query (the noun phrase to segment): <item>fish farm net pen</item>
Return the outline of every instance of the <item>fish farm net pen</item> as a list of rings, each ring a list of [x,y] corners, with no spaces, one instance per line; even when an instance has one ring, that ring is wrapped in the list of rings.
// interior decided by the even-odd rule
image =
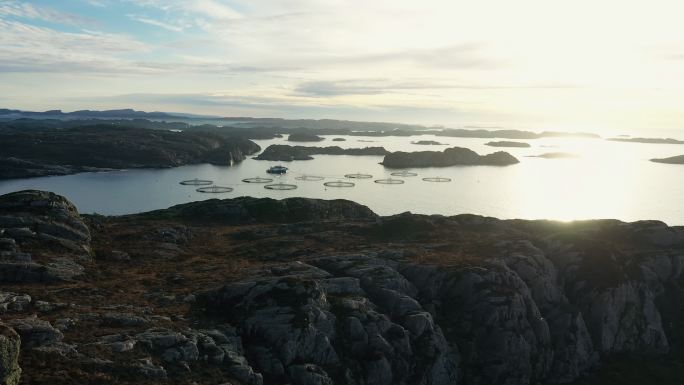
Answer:
[[[185,180],[178,183],[182,185],[197,186],[207,186],[213,184],[213,181],[209,180],[201,180],[196,178],[191,180]]]
[[[375,183],[382,184],[389,184],[394,185],[403,184],[406,182],[404,181],[399,179],[395,179],[390,178],[386,179],[379,179],[374,181]]]
[[[210,186],[206,187],[201,187],[195,190],[198,192],[203,193],[225,193],[232,192],[234,188],[219,186]]]
[[[347,178],[356,179],[368,179],[372,178],[372,175],[368,174],[356,173],[354,174],[347,174],[343,175]]]
[[[432,182],[451,182],[451,178],[441,177],[425,177],[427,178],[422,178],[423,181]]]
[[[324,185],[324,186],[331,187],[354,187],[355,185],[356,184],[351,182],[337,181],[333,181],[329,182],[325,182]]]
[[[292,190],[297,189],[297,186],[293,184],[277,183],[278,184],[273,184],[265,185],[264,187],[265,189],[274,190]]]
[[[419,174],[412,172],[405,171],[402,171],[398,172],[394,172],[389,175],[393,176],[406,177],[411,177],[416,176]]]
[[[307,181],[321,181],[325,179],[325,177],[321,176],[303,175],[301,176],[295,177],[296,180]]]
[[[273,182],[273,179],[271,178],[254,177],[252,178],[248,178],[242,179],[243,182],[248,183],[268,183]]]

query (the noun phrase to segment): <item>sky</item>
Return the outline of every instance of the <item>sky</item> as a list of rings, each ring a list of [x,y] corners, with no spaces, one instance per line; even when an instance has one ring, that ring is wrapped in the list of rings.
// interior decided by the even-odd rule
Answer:
[[[483,0],[473,1],[449,0],[71,0],[36,1],[0,0],[0,107],[29,110],[134,108],[138,110],[180,112],[212,115],[390,121],[434,125],[579,130],[583,131],[668,129],[684,131],[684,3],[680,0]]]

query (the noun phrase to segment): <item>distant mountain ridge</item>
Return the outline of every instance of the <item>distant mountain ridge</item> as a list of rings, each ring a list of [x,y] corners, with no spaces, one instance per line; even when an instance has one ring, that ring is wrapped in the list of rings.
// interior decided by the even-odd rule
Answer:
[[[17,118],[72,118],[76,119],[87,118],[126,118],[130,119],[137,118],[160,119],[180,119],[192,117],[194,115],[175,114],[163,112],[149,112],[139,111],[132,109],[117,109],[100,111],[94,110],[81,110],[70,112],[64,112],[61,110],[50,110],[42,112],[7,109],[0,109],[0,118],[4,117]]]
[[[66,112],[59,110],[51,110],[43,112],[37,112],[7,109],[0,109],[0,119],[12,125],[19,124],[26,126],[40,126],[50,120],[49,126],[60,126],[59,121],[69,121],[64,125],[89,125],[93,123],[88,121],[93,119],[130,120],[137,120],[136,126],[140,125],[156,127],[144,127],[163,129],[164,127],[157,127],[161,122],[156,121],[151,124],[142,124],[144,120],[162,120],[176,125],[183,124],[183,127],[165,127],[175,129],[213,132],[220,134],[238,135],[252,139],[268,139],[284,134],[348,135],[377,137],[394,136],[416,136],[430,134],[447,137],[479,138],[528,139],[553,138],[559,137],[601,139],[599,135],[593,133],[545,131],[541,132],[513,129],[502,129],[492,130],[436,127],[414,124],[327,119],[296,119],[245,117],[225,117],[198,115],[185,113],[147,112],[130,109],[118,109],[101,111],[85,110]],[[19,121],[23,119],[33,119],[40,122]],[[83,120],[82,124],[75,124],[78,120]],[[115,122],[120,125],[128,122]]]

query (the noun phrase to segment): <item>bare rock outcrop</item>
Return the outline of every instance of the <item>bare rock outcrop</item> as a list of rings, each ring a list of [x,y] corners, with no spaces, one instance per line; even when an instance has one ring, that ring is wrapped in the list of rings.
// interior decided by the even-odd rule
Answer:
[[[53,193],[34,190],[25,190],[0,196],[0,246],[4,248],[0,253],[0,282],[49,282],[70,280],[83,273],[84,268],[79,261],[87,258],[91,251],[91,235],[88,227],[80,216],[75,206],[65,198]],[[51,257],[47,259],[43,258],[39,261],[35,261],[30,253],[21,251],[22,247],[30,250],[37,247],[41,250],[48,249]]]
[[[6,223],[22,221],[27,227],[5,227],[0,239],[3,290],[0,294],[0,373],[8,384],[18,383],[18,364],[23,367],[24,382],[43,384],[58,382],[61,370],[89,382],[117,383],[166,382],[257,384],[286,383],[294,385],[363,384],[557,385],[574,383],[597,373],[616,373],[608,366],[625,358],[664,361],[667,383],[678,383],[684,315],[684,229],[655,221],[626,222],[603,220],[564,223],[549,221],[503,220],[473,215],[445,216],[404,214],[380,218],[364,206],[351,202],[295,198],[281,200],[244,198],[198,202],[134,216],[82,219],[66,199],[48,193],[28,191],[0,197],[0,212]],[[92,247],[98,263],[88,263],[85,257]]]

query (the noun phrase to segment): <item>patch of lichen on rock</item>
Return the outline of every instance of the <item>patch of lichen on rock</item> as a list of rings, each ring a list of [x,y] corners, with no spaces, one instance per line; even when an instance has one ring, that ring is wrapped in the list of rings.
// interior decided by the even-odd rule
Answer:
[[[19,384],[21,373],[21,369],[19,365],[20,348],[21,342],[18,334],[11,328],[3,324],[0,324],[0,384],[5,385],[14,385]]]

